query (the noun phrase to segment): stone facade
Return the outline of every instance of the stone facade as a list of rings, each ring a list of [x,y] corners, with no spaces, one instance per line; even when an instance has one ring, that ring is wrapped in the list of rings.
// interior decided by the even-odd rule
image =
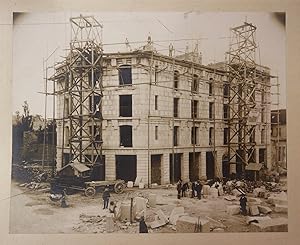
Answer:
[[[227,126],[224,116],[223,105],[228,103],[228,99],[224,98],[224,84],[227,80],[224,70],[212,68],[193,62],[178,59],[149,52],[135,51],[136,52],[104,54],[103,71],[103,101],[102,106],[103,122],[102,126],[103,148],[103,154],[105,158],[105,179],[112,180],[122,177],[128,180],[137,177],[141,177],[144,183],[160,182],[157,184],[166,184],[176,180],[179,176],[184,180],[193,179],[204,176],[209,177],[217,176],[221,178],[224,174],[222,163],[228,147],[224,139],[224,130]],[[261,88],[256,91],[257,105],[260,112],[264,106],[264,117],[257,123],[255,136],[256,140],[256,161],[270,164],[270,110],[269,106],[270,98],[270,93],[265,93],[262,102]],[[63,130],[66,138],[67,130],[62,128],[62,123],[58,123],[57,129],[58,133],[57,167],[62,168],[62,154],[69,152],[67,143],[63,141]],[[131,96],[131,116],[120,116],[120,110],[121,96]],[[121,144],[121,126],[132,126],[127,128],[132,134],[131,140],[132,145],[127,147]],[[120,71],[125,64],[131,73],[132,84],[120,85]],[[58,118],[62,118],[63,112],[66,107],[66,97],[58,95],[57,108]],[[212,115],[214,113],[215,120],[209,115],[210,103],[213,103]],[[197,101],[194,112],[194,120],[192,116],[192,101]],[[178,107],[174,115],[174,98],[177,98]],[[174,127],[177,131],[176,146],[174,146]],[[196,137],[192,145],[192,132],[194,126]],[[265,149],[263,160],[259,153],[259,149]],[[125,138],[131,138],[127,131]],[[191,163],[195,155],[195,164]],[[195,81],[197,87],[192,88]],[[236,170],[233,166],[231,172]],[[58,87],[63,85],[58,83]]]

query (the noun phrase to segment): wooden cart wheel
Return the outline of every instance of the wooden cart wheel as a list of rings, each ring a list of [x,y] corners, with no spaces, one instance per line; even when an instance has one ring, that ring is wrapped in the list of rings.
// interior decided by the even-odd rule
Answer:
[[[95,195],[96,191],[94,187],[89,187],[85,189],[85,194],[87,197],[91,197]]]
[[[124,189],[124,184],[121,182],[119,182],[114,185],[114,189],[115,193],[120,194],[118,193],[123,193]]]

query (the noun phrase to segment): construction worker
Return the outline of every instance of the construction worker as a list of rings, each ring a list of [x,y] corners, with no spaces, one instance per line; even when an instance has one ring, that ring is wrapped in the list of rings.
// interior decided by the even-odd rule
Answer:
[[[201,199],[202,185],[199,180],[198,180],[195,185],[195,189],[197,194],[198,199],[200,200]]]
[[[241,212],[245,217],[247,214],[247,207],[246,209],[247,203],[247,199],[246,195],[242,193],[241,197],[240,198],[240,206]]]
[[[109,209],[110,213],[116,214],[115,213],[116,205],[114,201],[111,201],[109,207]]]
[[[105,188],[102,196],[103,200],[103,209],[107,209],[108,207],[110,195],[109,188],[108,184]]]
[[[185,197],[186,192],[189,188],[188,182],[187,182],[183,184],[181,188],[182,196],[183,197]]]
[[[144,216],[142,216],[139,222],[139,233],[148,233],[148,229],[144,219]]]
[[[180,199],[181,195],[182,184],[182,180],[180,178],[177,183],[177,191],[178,193],[177,198]]]
[[[66,202],[66,189],[63,189],[62,192],[61,203],[61,207],[64,208],[68,207],[67,203]]]
[[[197,182],[193,181],[195,182],[192,182],[192,193],[191,198],[194,198],[195,197],[196,187]]]

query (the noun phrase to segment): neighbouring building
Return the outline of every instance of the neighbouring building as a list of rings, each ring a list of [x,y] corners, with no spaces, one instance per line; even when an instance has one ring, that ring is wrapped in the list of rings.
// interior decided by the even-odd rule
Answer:
[[[272,110],[271,113],[271,133],[272,155],[272,165],[275,167],[279,166],[286,169],[287,167],[287,134],[286,113],[286,109],[281,109],[279,110]]]

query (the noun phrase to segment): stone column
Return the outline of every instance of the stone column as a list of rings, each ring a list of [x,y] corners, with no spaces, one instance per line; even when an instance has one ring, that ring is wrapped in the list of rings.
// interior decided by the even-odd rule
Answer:
[[[170,162],[169,153],[165,153],[165,155],[164,153],[162,157],[161,174],[162,172],[161,178],[161,182],[162,184],[166,184],[170,183],[170,167],[169,160]]]
[[[199,169],[200,173],[199,177],[206,177],[206,152],[204,151],[200,153],[200,160]]]
[[[148,154],[143,152],[144,153],[141,153],[137,154],[137,177],[141,177],[142,178],[142,182],[146,185],[148,184]],[[151,167],[151,163],[149,160],[149,168]],[[152,179],[150,178],[149,178],[150,180]],[[150,175],[150,172],[149,173]]]
[[[220,150],[216,152],[216,159],[215,163],[216,163],[215,169],[216,171],[215,173],[216,177],[222,178],[223,176],[222,168],[222,164],[223,152]]]
[[[105,180],[115,180],[116,178],[116,158],[114,154],[105,154]]]
[[[187,181],[189,178],[189,153],[183,153],[182,155],[181,170],[181,174],[182,180]]]

